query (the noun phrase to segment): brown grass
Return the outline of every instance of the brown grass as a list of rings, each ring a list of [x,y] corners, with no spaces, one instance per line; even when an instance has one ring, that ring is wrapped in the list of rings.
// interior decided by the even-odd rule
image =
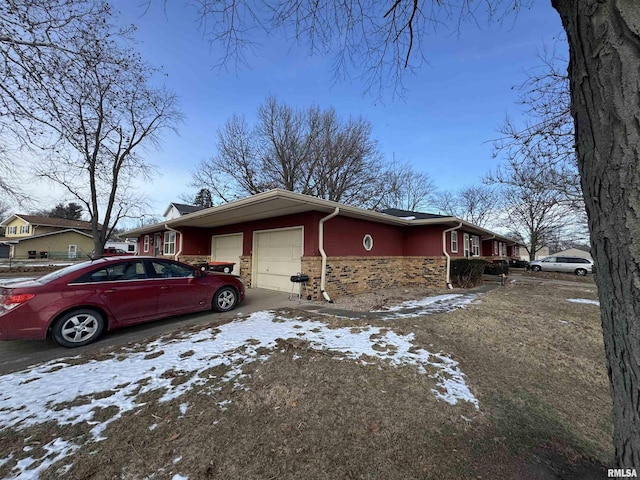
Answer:
[[[86,444],[75,455],[51,467],[43,478],[60,478],[60,467],[74,463],[63,477],[70,479],[152,478],[169,480],[176,472],[191,479],[461,479],[562,478],[603,478],[602,466],[611,462],[610,400],[597,306],[569,303],[566,298],[596,298],[594,289],[579,283],[574,286],[515,285],[495,289],[481,297],[479,302],[451,313],[379,323],[399,333],[415,333],[417,346],[433,352],[443,351],[459,361],[470,387],[481,403],[478,411],[466,402],[453,406],[437,400],[431,392],[436,382],[413,367],[393,367],[379,360],[375,364],[341,360],[331,353],[314,351],[301,339],[283,339],[268,361],[245,366],[247,389],[235,389],[228,383],[210,382],[173,401],[158,403],[157,395],[149,395],[145,406],[108,425],[103,442]],[[59,436],[77,441],[82,434],[77,426],[71,429],[48,424],[18,432],[5,430],[0,437],[0,450],[16,452],[16,459],[24,458],[25,441],[45,443]],[[362,325],[359,321],[317,317],[336,325]],[[0,467],[0,477],[6,476],[12,464]],[[184,416],[178,407],[183,402],[190,405]],[[176,381],[180,381],[183,373],[176,365]]]

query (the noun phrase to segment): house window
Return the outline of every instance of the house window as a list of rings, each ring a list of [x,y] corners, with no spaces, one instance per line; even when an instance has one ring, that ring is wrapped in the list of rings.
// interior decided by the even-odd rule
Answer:
[[[30,226],[28,225],[21,225],[20,228],[20,234],[29,234],[30,232]]]
[[[17,226],[9,226],[6,233],[15,235],[17,232]]]
[[[452,231],[451,234],[451,252],[453,253],[457,253],[458,251],[458,232],[456,231]]]
[[[493,253],[494,255],[498,255],[499,253],[498,247],[498,243],[499,242],[495,241],[493,243]]]
[[[465,257],[469,257],[470,250],[469,241],[469,235],[468,233],[464,233],[463,236],[463,249],[464,255]]]
[[[144,248],[143,246],[144,252],[148,252],[149,251],[150,241],[150,237],[149,235],[145,235],[144,238]]]
[[[363,238],[363,247],[364,247],[366,251],[371,251],[373,247],[373,239],[371,235],[370,234],[366,234]]]
[[[175,254],[175,250],[176,234],[177,233],[169,231],[164,233],[164,246],[163,253],[166,255],[171,255]]]
[[[480,240],[479,236],[472,236],[472,256],[479,256],[480,254]]]
[[[505,257],[506,255],[506,244],[502,242],[500,242],[500,255],[501,257]]]

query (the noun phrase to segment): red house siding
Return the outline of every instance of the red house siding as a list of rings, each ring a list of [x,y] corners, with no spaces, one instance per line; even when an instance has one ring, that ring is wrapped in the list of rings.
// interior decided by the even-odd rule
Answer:
[[[442,245],[442,234],[446,227],[439,225],[435,226],[423,226],[407,228],[405,232],[404,239],[405,248],[404,251],[407,256],[443,256]],[[447,249],[450,250],[450,234],[447,234]]]
[[[202,230],[197,234],[208,238],[208,248],[207,253],[210,253],[211,247],[211,237],[215,235],[219,235],[239,233],[243,233],[243,255],[247,256],[252,255],[253,243],[253,232],[284,228],[298,227],[302,226],[304,233],[304,255],[318,255],[318,220],[324,216],[315,211],[309,213],[290,215],[254,221],[238,224]],[[184,254],[193,254],[185,251]]]
[[[403,233],[399,227],[351,218],[337,216],[327,221],[324,225],[324,246],[327,256],[403,256]],[[373,247],[369,252],[364,248],[363,239],[368,233],[373,239]],[[316,251],[309,255],[319,255],[318,245]]]

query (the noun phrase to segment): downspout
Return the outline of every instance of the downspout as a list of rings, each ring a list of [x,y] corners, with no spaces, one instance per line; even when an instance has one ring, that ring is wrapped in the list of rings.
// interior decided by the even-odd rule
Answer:
[[[450,280],[450,268],[451,260],[450,256],[447,251],[446,244],[446,234],[461,228],[463,222],[459,222],[458,226],[448,229],[444,230],[442,238],[443,242],[443,252],[446,257],[446,287],[449,289],[453,289]]]
[[[180,255],[182,254],[183,244],[183,237],[180,231],[177,230],[170,227],[166,224],[165,223],[165,228],[170,231],[175,232],[177,237],[179,236],[180,240],[179,243],[179,247],[178,251],[174,254],[174,260],[178,260]]]
[[[338,215],[339,211],[339,207],[336,207],[334,212],[323,218],[319,222],[319,249],[322,259],[320,288],[322,296],[330,303],[334,303],[333,302],[325,290],[326,286],[326,273],[327,257],[326,253],[324,249],[324,223],[334,217]]]

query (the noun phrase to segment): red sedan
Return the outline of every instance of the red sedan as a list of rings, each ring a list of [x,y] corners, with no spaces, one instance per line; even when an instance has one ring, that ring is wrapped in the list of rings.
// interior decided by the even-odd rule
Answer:
[[[213,309],[222,312],[232,310],[245,296],[244,284],[240,277],[221,273],[208,273],[189,265],[175,261],[153,257],[128,257],[103,258],[72,265],[34,280],[6,283],[0,287],[0,340],[43,339],[50,335],[59,344],[66,347],[78,347],[94,341],[104,331],[171,316]]]

